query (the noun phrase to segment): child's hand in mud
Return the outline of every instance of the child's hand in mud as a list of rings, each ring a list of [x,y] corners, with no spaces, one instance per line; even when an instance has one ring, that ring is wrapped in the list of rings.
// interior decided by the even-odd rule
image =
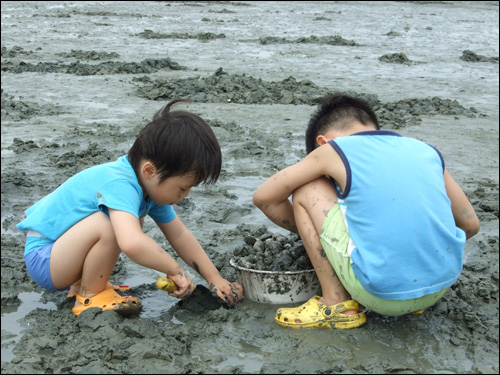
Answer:
[[[177,285],[178,289],[168,294],[171,296],[181,299],[185,298],[192,294],[195,288],[195,287],[189,275],[184,272],[180,272],[176,275],[172,275],[168,276]]]
[[[209,284],[209,288],[215,291],[220,298],[228,303],[229,307],[234,307],[235,303],[239,302],[243,297],[243,288],[241,284],[237,282],[232,283],[221,277],[216,280],[212,280]]]

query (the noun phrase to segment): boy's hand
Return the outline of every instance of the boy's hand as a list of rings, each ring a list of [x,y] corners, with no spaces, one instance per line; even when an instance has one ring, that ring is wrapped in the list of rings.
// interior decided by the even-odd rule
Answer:
[[[234,304],[238,302],[243,298],[243,294],[244,290],[241,284],[237,282],[232,283],[221,277],[215,279],[208,282],[210,290],[215,290],[218,296],[229,304],[229,307],[234,307]]]
[[[168,277],[173,280],[178,287],[178,289],[168,294],[171,296],[182,299],[188,296],[193,292],[195,287],[189,275],[182,271],[175,275],[169,275]]]

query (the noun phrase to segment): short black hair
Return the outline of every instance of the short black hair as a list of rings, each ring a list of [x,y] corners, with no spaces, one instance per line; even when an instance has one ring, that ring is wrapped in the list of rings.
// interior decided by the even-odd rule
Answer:
[[[222,163],[222,158],[220,146],[216,137],[209,125],[198,115],[182,110],[170,110],[173,105],[180,102],[193,102],[186,99],[178,99],[170,102],[155,114],[152,121],[141,130],[128,154],[129,161],[138,176],[141,160],[150,160],[158,170],[160,175],[159,183],[163,182],[166,178],[182,175],[195,171],[195,186],[202,182],[215,184],[220,174]]]
[[[317,110],[311,117],[306,132],[306,150],[307,154],[313,151],[318,145],[315,139],[320,135],[325,133],[330,129],[337,129],[342,130],[348,128],[354,119],[365,125],[373,125],[378,129],[380,129],[377,118],[370,104],[362,99],[347,95],[343,93],[335,93],[328,95],[321,99]]]

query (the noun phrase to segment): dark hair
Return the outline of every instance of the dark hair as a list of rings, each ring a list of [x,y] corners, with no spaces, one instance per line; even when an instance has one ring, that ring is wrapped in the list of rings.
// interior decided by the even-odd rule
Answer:
[[[173,105],[180,102],[192,102],[191,100],[180,99],[172,101],[154,115],[153,120],[142,129],[128,153],[129,162],[138,176],[141,160],[150,160],[158,170],[160,175],[159,183],[170,177],[182,175],[192,171],[196,174],[195,181],[196,185],[202,182],[209,183],[216,183],[221,170],[222,158],[220,147],[217,138],[208,124],[201,117],[189,112],[180,110],[170,111]]]
[[[309,122],[306,132],[306,150],[307,154],[313,151],[318,145],[316,141],[317,136],[325,133],[330,129],[344,130],[349,128],[353,120],[357,120],[364,125],[373,125],[378,129],[380,129],[377,118],[369,103],[359,98],[357,98],[341,93],[335,93],[322,98],[317,110],[312,116]]]

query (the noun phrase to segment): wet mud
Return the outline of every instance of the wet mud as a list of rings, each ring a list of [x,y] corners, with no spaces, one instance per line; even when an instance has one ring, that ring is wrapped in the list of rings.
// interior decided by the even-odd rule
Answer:
[[[291,2],[285,6],[276,2],[2,2],[1,181],[1,247],[2,373],[465,373],[498,373],[498,279],[499,227],[498,164],[499,156],[498,2]],[[367,325],[351,331],[282,329],[273,322],[278,306],[245,299],[234,308],[190,312],[154,285],[159,273],[139,266],[121,256],[109,281],[133,287],[128,293],[141,299],[144,308],[139,316],[126,318],[117,314],[89,309],[76,318],[71,312],[74,299],[38,287],[27,274],[23,258],[25,235],[15,227],[28,207],[81,169],[114,160],[127,152],[139,131],[168,100],[183,97],[197,101],[184,107],[206,119],[219,139],[223,154],[223,169],[217,185],[196,187],[175,209],[182,221],[193,232],[223,276],[234,281],[238,276],[229,261],[245,244],[270,239],[291,238],[291,234],[273,225],[252,203],[252,192],[270,175],[305,156],[303,134],[320,96],[339,90],[363,97],[374,106],[382,127],[429,142],[442,152],[448,170],[466,192],[481,221],[481,232],[466,244],[466,259],[461,277],[437,304],[419,316],[386,317],[367,311]],[[174,256],[175,254],[153,222],[147,219],[143,230]],[[195,285],[205,281],[190,270]]]
[[[253,236],[246,236],[241,246],[237,246],[233,252],[233,258],[237,266],[255,270],[268,271],[276,271],[280,272],[287,271],[300,271],[314,269],[299,236],[295,234],[286,236],[278,232],[273,234],[266,233],[257,238]]]

